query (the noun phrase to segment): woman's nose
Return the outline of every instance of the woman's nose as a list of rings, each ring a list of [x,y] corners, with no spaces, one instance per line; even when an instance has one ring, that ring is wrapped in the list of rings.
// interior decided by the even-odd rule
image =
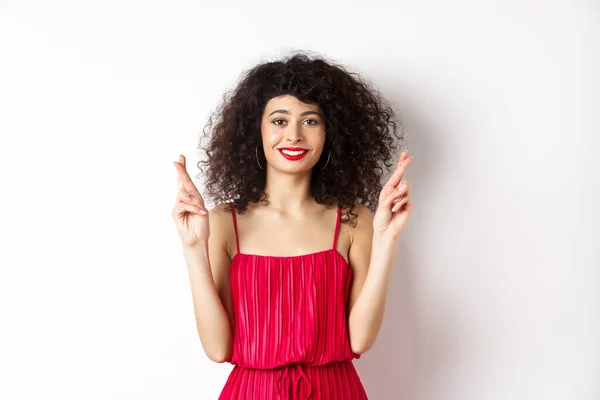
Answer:
[[[302,141],[302,135],[301,130],[302,128],[300,126],[296,127],[292,125],[287,133],[287,140],[293,143],[297,142]]]

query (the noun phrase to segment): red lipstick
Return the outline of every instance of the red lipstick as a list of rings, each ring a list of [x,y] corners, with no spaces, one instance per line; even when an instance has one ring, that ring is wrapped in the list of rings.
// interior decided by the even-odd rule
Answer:
[[[279,148],[278,150],[282,156],[289,160],[294,161],[296,161],[302,159],[308,152],[308,150],[302,148],[294,147],[288,147],[284,148]],[[286,154],[281,150],[287,150],[297,152],[302,151],[302,153],[295,155]]]

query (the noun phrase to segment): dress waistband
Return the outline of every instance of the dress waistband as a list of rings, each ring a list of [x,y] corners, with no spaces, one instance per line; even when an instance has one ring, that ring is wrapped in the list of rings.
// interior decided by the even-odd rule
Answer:
[[[282,367],[278,374],[277,383],[278,389],[280,393],[280,397],[283,399],[296,400],[308,400],[312,396],[313,388],[311,383],[304,371],[303,364],[299,363],[294,363]],[[299,385],[302,379],[305,380],[309,387],[308,395],[303,399],[299,398],[300,389]],[[290,370],[295,370],[299,371],[299,375],[291,383]]]

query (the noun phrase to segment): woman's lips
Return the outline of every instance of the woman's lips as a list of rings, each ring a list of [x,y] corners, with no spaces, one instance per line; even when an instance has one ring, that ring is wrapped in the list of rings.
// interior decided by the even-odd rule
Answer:
[[[281,155],[287,159],[292,161],[296,161],[302,159],[308,152],[308,150],[307,150],[302,153],[298,155],[294,156],[287,154],[286,154],[280,149],[278,149]]]

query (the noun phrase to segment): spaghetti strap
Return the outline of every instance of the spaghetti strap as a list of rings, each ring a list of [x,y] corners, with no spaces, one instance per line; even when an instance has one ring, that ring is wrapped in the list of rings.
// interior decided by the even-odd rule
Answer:
[[[333,245],[333,250],[336,250],[337,246],[337,242],[340,224],[341,214],[342,209],[339,206],[338,208],[336,222]]]
[[[240,253],[239,242],[238,237],[237,226],[237,222],[235,209],[233,205],[230,205],[230,207],[232,211],[232,217],[234,228],[235,235],[236,239],[236,245],[237,253]]]

